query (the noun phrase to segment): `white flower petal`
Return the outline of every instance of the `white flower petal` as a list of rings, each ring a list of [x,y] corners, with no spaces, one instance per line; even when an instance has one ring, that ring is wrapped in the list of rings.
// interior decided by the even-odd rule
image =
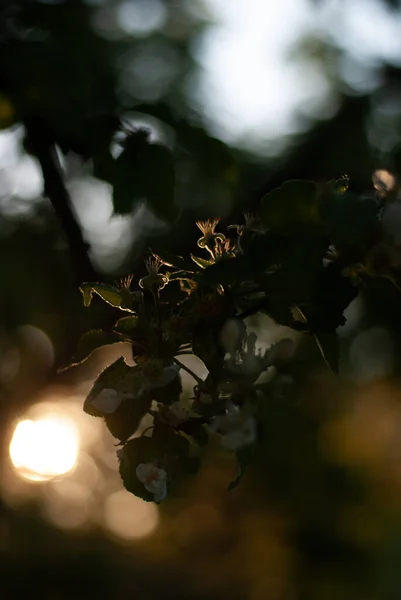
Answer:
[[[152,463],[142,463],[137,466],[136,471],[136,475],[139,480],[143,483],[145,482],[150,475],[154,468],[154,464]]]
[[[145,489],[151,493],[164,498],[166,494],[166,486],[167,474],[165,470],[158,467],[153,463],[140,463],[136,469],[136,474],[138,478],[144,485]]]
[[[123,396],[113,389],[105,388],[94,398],[90,402],[94,407],[102,413],[106,414],[110,414],[114,413],[121,403],[123,399]]]
[[[159,503],[166,498],[167,494],[167,481],[163,480],[160,485],[158,490],[154,495],[154,502]]]

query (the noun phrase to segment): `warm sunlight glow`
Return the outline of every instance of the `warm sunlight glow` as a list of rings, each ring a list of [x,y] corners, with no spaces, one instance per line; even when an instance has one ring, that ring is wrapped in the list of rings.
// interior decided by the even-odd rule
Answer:
[[[33,481],[46,481],[58,476],[65,474],[72,470],[76,463],[79,446],[78,434],[73,422],[66,418],[56,415],[49,415],[37,420],[24,420],[17,424],[10,445],[10,454],[11,460],[17,472],[21,477]]]

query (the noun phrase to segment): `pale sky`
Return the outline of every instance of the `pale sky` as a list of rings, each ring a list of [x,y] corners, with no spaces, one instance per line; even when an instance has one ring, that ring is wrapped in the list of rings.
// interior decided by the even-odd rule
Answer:
[[[194,52],[203,70],[192,99],[204,114],[205,121],[214,133],[230,143],[257,150],[262,149],[270,141],[274,141],[278,152],[282,146],[280,139],[283,135],[299,131],[305,124],[297,115],[298,110],[321,119],[330,116],[336,108],[336,100],[330,81],[318,62],[311,63],[289,54],[302,36],[313,34],[335,42],[349,51],[353,59],[353,71],[344,64],[344,77],[361,89],[370,89],[374,80],[374,68],[382,59],[401,64],[401,16],[396,17],[378,0],[330,0],[320,4],[311,0],[282,0],[275,2],[262,0],[203,0],[217,21],[195,45]]]

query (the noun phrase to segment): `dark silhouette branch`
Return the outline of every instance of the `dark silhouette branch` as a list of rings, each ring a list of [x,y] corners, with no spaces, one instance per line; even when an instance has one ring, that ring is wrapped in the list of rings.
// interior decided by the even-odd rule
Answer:
[[[55,145],[44,123],[34,118],[25,120],[26,136],[26,148],[39,162],[42,171],[44,183],[44,193],[50,201],[64,231],[69,246],[78,285],[85,281],[96,280],[96,273],[88,254],[89,244],[84,240],[81,229],[76,218],[70,197],[63,181],[62,171]]]

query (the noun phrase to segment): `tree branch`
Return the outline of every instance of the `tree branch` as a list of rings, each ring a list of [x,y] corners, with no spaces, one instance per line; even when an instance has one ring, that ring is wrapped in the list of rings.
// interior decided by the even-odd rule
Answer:
[[[55,145],[44,123],[34,118],[25,120],[26,136],[26,149],[39,161],[44,179],[44,193],[49,200],[62,226],[68,242],[78,285],[85,281],[96,280],[96,273],[88,254],[89,244],[84,240],[81,229],[77,221],[71,201],[63,180],[61,165],[58,158]]]

